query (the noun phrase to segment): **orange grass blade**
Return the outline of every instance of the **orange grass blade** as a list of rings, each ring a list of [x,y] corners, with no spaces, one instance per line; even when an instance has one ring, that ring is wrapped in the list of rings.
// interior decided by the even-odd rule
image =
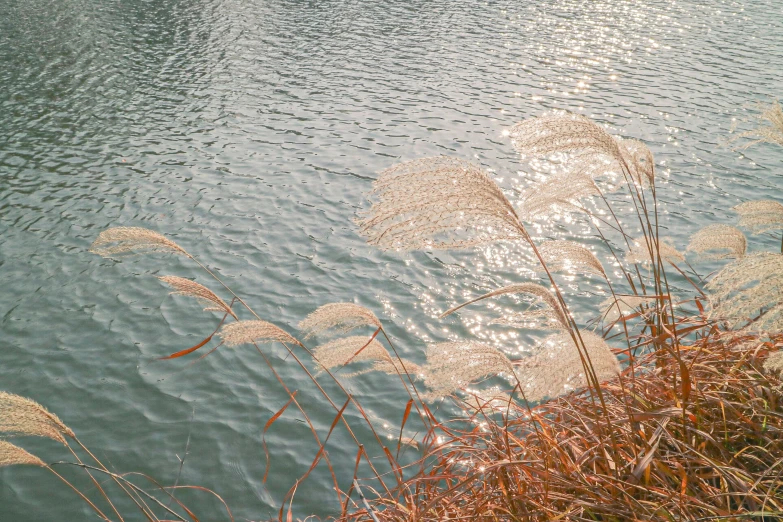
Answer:
[[[270,459],[268,449],[265,440],[265,434],[271,426],[286,410],[293,401],[298,391],[295,390],[285,405],[266,422],[263,429],[262,440],[266,461],[265,471],[262,483],[266,482],[268,476],[270,464]]]
[[[177,358],[186,355],[195,351],[209,343],[214,335],[211,335],[196,345],[192,347],[176,352],[167,356],[161,357],[157,360],[167,360]]]
[[[401,441],[404,427],[409,416],[411,412],[411,409],[413,405],[413,399],[409,399],[403,417],[401,425],[400,430],[397,447],[397,458],[399,458],[399,454],[401,446]]]

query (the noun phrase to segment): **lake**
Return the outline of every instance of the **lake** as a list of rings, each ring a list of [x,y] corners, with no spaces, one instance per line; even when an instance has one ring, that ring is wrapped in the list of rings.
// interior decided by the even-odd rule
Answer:
[[[459,252],[382,252],[365,244],[354,222],[379,171],[400,161],[444,154],[471,160],[491,170],[504,187],[526,186],[531,166],[520,162],[503,131],[519,120],[562,108],[590,116],[616,134],[643,140],[655,154],[663,234],[683,250],[690,234],[710,223],[734,223],[731,207],[746,200],[783,196],[783,149],[765,143],[739,153],[725,143],[734,124],[745,130],[759,103],[783,96],[783,4],[777,1],[611,1],[545,0],[540,2],[193,0],[64,0],[57,2],[0,0],[0,389],[35,399],[59,416],[112,470],[144,472],[167,484],[194,484],[214,489],[228,501],[237,520],[274,518],[283,497],[318,451],[306,426],[291,408],[265,434],[271,457],[270,479],[264,484],[263,426],[289,399],[253,346],[221,347],[204,359],[154,360],[198,343],[215,329],[220,317],[169,291],[155,276],[177,275],[219,288],[185,258],[159,254],[107,260],[87,252],[98,233],[111,226],[145,226],[172,238],[221,276],[261,316],[297,336],[296,324],[320,304],[346,300],[369,307],[383,319],[403,356],[423,364],[425,342],[472,337],[498,344],[512,356],[531,350],[542,334],[490,326],[487,307],[439,321],[437,315],[458,301],[503,283],[533,278],[529,254],[516,245],[500,244]],[[0,521],[82,520],[93,516],[76,495],[43,470],[19,466],[0,469]],[[396,377],[368,373],[350,380],[349,387],[385,435],[396,438],[407,398]],[[335,414],[280,345],[261,346],[325,436]],[[329,471],[321,465],[296,494],[296,515],[331,515],[336,509]],[[328,443],[329,454],[344,488],[352,477],[356,448],[344,432],[337,431]],[[595,316],[595,302],[606,293],[597,279],[573,280],[567,288],[581,318]],[[599,245],[580,216],[539,224],[536,237],[575,237]],[[206,495],[183,491],[182,498],[206,520],[225,520],[219,505]],[[18,443],[48,462],[74,459],[49,440],[20,439]],[[773,247],[780,238],[754,235],[752,248]],[[75,468],[60,470],[92,492]],[[350,408],[345,417],[358,427],[360,415]],[[358,437],[370,441],[368,430],[357,427]]]

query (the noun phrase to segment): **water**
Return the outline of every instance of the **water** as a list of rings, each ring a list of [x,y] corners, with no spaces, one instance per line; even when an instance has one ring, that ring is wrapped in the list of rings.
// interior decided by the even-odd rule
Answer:
[[[537,335],[488,328],[486,309],[442,322],[434,317],[462,297],[530,274],[519,248],[502,244],[465,253],[381,253],[365,245],[353,223],[376,172],[398,161],[443,153],[471,159],[494,171],[507,185],[525,177],[502,129],[553,107],[588,113],[617,134],[644,139],[657,157],[665,232],[680,248],[701,225],[734,220],[727,208],[747,198],[781,197],[781,149],[765,144],[739,154],[722,145],[732,125],[753,113],[755,102],[783,95],[783,6],[778,2],[613,1],[473,2],[120,1],[68,0],[57,2],[0,0],[0,388],[36,399],[58,414],[103,461],[118,471],[139,471],[174,484],[184,456],[179,483],[212,487],[229,502],[238,520],[274,517],[281,499],[316,454],[308,430],[291,408],[265,436],[272,453],[271,479],[263,485],[262,426],[288,399],[258,355],[248,347],[224,348],[192,366],[185,359],[154,363],[153,359],[196,344],[214,329],[218,320],[182,298],[172,297],[154,275],[172,274],[209,281],[186,259],[158,255],[111,262],[86,252],[98,232],[115,225],[145,226],[170,236],[219,273],[266,318],[296,334],[295,324],[319,304],[349,300],[368,306],[384,317],[405,356],[422,363],[424,341],[476,335],[499,343],[511,353],[530,348]],[[50,473],[16,466],[0,470],[0,521],[85,520],[89,510]],[[378,423],[398,427],[406,399],[396,379],[372,374],[353,380],[351,389]],[[312,414],[319,431],[325,435],[334,414],[279,347],[266,347],[274,365]],[[295,496],[295,513],[327,515],[335,509],[329,473],[321,465]],[[353,472],[355,449],[343,432],[330,439],[330,455],[344,488]],[[601,290],[596,280],[569,284],[575,306],[586,314]],[[226,519],[209,496],[183,492],[181,496],[207,520]],[[64,450],[45,440],[21,440],[24,446],[49,462],[70,459]],[[549,223],[536,233],[548,237],[564,236],[564,223]],[[582,220],[566,229],[592,242]],[[60,470],[91,491],[73,469]],[[770,247],[775,238],[758,237],[753,244]],[[359,427],[358,414],[349,408],[348,419]]]

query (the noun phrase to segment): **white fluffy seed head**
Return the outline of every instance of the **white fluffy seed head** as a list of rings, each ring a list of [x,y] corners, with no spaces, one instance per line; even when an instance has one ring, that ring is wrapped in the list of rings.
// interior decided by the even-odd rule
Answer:
[[[686,250],[703,254],[701,257],[708,259],[739,258],[745,255],[747,245],[747,241],[744,233],[735,227],[722,224],[716,224],[705,227],[692,236]]]
[[[748,330],[776,332],[783,330],[783,254],[765,252],[748,255],[729,264],[719,271],[706,286],[712,307],[710,315],[712,319],[727,322],[732,329],[744,325]]]
[[[640,238],[633,241],[632,247],[626,254],[625,259],[628,263],[637,264],[648,265],[660,254],[661,259],[665,261],[676,262],[684,261],[684,256],[675,248],[666,242],[665,238],[660,238],[657,248],[655,244],[652,245],[653,252],[651,257],[650,247],[645,238]]]
[[[38,403],[30,399],[17,395],[4,392],[0,392],[0,436],[37,436],[51,439],[64,444],[66,443],[65,437],[75,438],[75,434],[55,415]]]
[[[430,400],[446,396],[472,383],[491,375],[503,373],[513,373],[513,368],[507,356],[497,349],[484,343],[469,341],[461,342],[447,342],[428,345],[427,352],[427,363],[422,369],[425,385],[431,390],[425,397]]]
[[[108,257],[156,252],[170,252],[191,257],[186,251],[174,242],[157,232],[148,229],[137,227],[114,227],[101,232],[91,246],[90,251],[103,257]]]
[[[299,323],[299,329],[304,331],[306,339],[329,330],[333,330],[337,333],[345,333],[361,326],[371,326],[375,328],[381,328],[381,323],[373,312],[361,306],[351,303],[329,303],[318,308]]]
[[[523,283],[508,285],[482,295],[474,299],[453,307],[445,312],[440,317],[442,318],[468,305],[487,298],[509,294],[526,294],[531,295],[539,299],[548,309],[554,317],[564,328],[568,328],[568,322],[566,314],[560,305],[557,299],[549,290],[542,286],[534,283]]]
[[[173,288],[172,295],[181,295],[193,298],[206,306],[203,311],[216,311],[225,313],[237,319],[236,315],[230,307],[219,297],[213,292],[204,286],[194,281],[176,276],[163,276],[158,278]]]
[[[763,366],[765,371],[772,374],[778,374],[783,378],[783,349],[769,355]]]
[[[6,441],[0,440],[0,467],[15,465],[31,465],[43,467],[47,466],[42,460],[26,451],[22,448]]]
[[[236,346],[244,344],[277,342],[301,345],[299,341],[289,334],[280,328],[268,322],[261,320],[253,320],[249,321],[240,321],[228,324],[222,327],[220,333],[223,343],[229,346]]]
[[[524,237],[524,229],[513,207],[496,183],[478,166],[464,160],[447,157],[434,157],[401,163],[381,172],[374,185],[373,193],[377,200],[359,223],[361,232],[369,243],[384,249],[406,249],[460,248],[502,240],[516,240]]]
[[[533,355],[515,363],[517,365],[516,374],[525,397],[530,402],[536,402],[548,397],[553,398],[572,390],[586,387],[588,383],[577,347],[569,333],[554,334],[544,340],[540,349]],[[619,362],[603,338],[591,332],[581,330],[580,335],[598,379],[599,383],[614,378],[621,370]]]
[[[739,225],[750,230],[755,234],[773,230],[783,229],[783,205],[775,201],[769,200],[757,200],[745,202],[732,208],[740,216]]]
[[[591,251],[576,242],[563,240],[544,241],[538,248],[540,253],[550,271],[560,272],[561,271],[581,270],[599,275],[605,275],[604,269],[601,263]]]

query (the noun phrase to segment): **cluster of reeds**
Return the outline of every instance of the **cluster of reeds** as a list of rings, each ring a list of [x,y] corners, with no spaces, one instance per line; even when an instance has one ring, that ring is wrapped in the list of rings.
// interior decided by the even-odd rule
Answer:
[[[358,225],[372,245],[391,250],[458,248],[506,240],[531,251],[546,279],[543,284],[523,280],[447,308],[444,318],[483,301],[515,295],[528,301],[528,307],[496,322],[541,332],[542,341],[527,356],[512,360],[498,347],[472,340],[449,340],[429,345],[418,363],[401,357],[379,318],[371,310],[351,303],[326,303],[300,322],[298,337],[265,319],[210,269],[178,244],[155,231],[125,226],[103,231],[91,251],[106,257],[159,252],[185,256],[215,282],[223,297],[202,283],[175,276],[160,277],[176,294],[194,298],[216,315],[216,329],[197,345],[159,358],[177,359],[212,345],[201,358],[224,346],[251,346],[289,397],[263,427],[263,434],[293,405],[310,429],[315,445],[313,462],[280,502],[279,517],[291,519],[295,495],[303,481],[322,463],[328,468],[336,495],[335,509],[342,520],[588,520],[776,519],[783,516],[783,412],[781,380],[783,333],[783,253],[746,253],[748,240],[740,228],[720,223],[696,232],[686,250],[717,259],[734,258],[706,283],[690,265],[685,255],[660,234],[654,157],[643,142],[615,137],[587,117],[556,112],[518,123],[508,133],[516,150],[526,158],[557,159],[560,167],[545,181],[533,186],[515,203],[484,169],[463,159],[440,157],[408,161],[383,171],[373,186],[374,203]],[[389,442],[345,385],[343,379],[374,371],[396,375],[408,396],[397,438]],[[573,240],[536,241],[527,230],[531,223],[565,213],[584,214],[622,276],[614,278],[593,251]],[[563,274],[590,274],[603,282],[607,299],[595,309],[594,322],[578,323],[562,290]],[[734,207],[740,218],[737,225],[756,233],[783,229],[783,204],[761,199]],[[277,342],[316,389],[321,402],[301,400],[280,375],[263,344]],[[330,437],[339,428],[356,444],[356,470],[352,477],[336,476],[328,449]],[[151,499],[124,477],[76,459],[89,472],[106,474],[135,502],[147,519],[156,520]],[[634,236],[626,232],[612,205],[612,191],[622,190],[635,210]],[[306,406],[333,409],[334,420],[325,434],[316,428]],[[15,446],[2,446],[0,456],[6,463],[44,464]],[[456,418],[437,418],[431,403],[452,400],[465,414]],[[417,444],[423,456],[414,463],[402,464],[398,458],[403,444]],[[361,440],[345,413],[354,410],[372,439]],[[693,289],[693,298],[682,299],[672,294],[672,279]],[[482,380],[504,376],[509,386],[482,389]],[[66,439],[53,420],[36,423]],[[403,435],[413,422],[422,435],[411,441]],[[195,515],[178,503],[184,514],[171,514],[196,520]],[[119,521],[123,518],[97,483]],[[304,342],[315,336],[322,342],[311,348]],[[265,444],[267,474],[273,464]],[[349,364],[353,373],[336,373]],[[110,519],[92,502],[98,516]],[[372,475],[359,477],[360,466]]]

